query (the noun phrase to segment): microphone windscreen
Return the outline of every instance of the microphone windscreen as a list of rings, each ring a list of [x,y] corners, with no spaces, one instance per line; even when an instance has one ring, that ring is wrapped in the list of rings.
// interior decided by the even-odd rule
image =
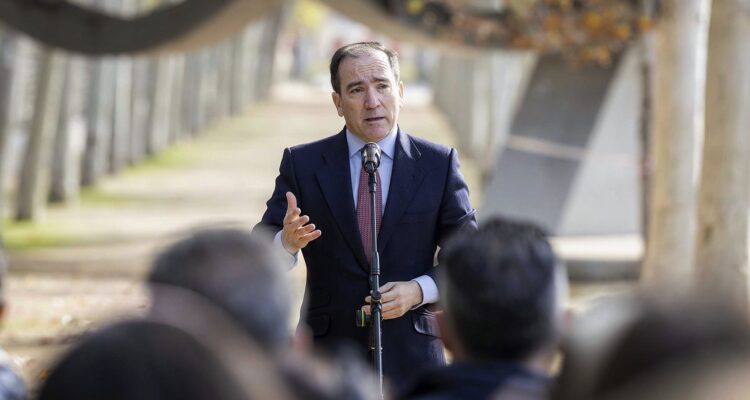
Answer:
[[[380,163],[381,155],[381,151],[379,147],[376,143],[370,142],[363,147],[361,151],[362,165],[368,172],[372,172],[378,168]]]

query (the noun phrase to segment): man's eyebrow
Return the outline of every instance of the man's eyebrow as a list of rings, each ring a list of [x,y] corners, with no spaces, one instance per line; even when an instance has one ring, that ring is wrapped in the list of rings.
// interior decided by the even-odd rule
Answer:
[[[346,85],[346,89],[348,90],[356,86],[358,86],[364,83],[364,80],[358,80],[350,83]],[[390,80],[386,77],[373,77],[373,81],[378,82],[378,83],[385,82],[390,83]]]
[[[346,87],[347,90],[352,88],[353,87],[363,84],[364,81],[362,80],[357,80],[359,81],[354,81],[348,84]]]

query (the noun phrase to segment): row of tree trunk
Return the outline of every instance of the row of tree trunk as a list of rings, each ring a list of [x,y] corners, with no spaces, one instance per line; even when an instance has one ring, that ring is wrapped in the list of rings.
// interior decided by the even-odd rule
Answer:
[[[153,57],[114,56],[89,58],[40,47],[10,30],[0,30],[0,212],[9,209],[16,220],[33,220],[41,214],[49,202],[65,202],[77,197],[81,187],[94,185],[103,177],[158,154],[173,143],[198,134],[209,124],[224,117],[244,111],[249,105],[269,94],[276,44],[283,16],[280,10],[250,26],[238,35],[222,43],[193,53]],[[122,7],[127,12],[134,12],[137,0],[106,0],[108,6]]]
[[[670,0],[661,2],[662,18],[654,34],[653,87],[653,158],[656,164],[653,178],[647,254],[643,278],[646,284],[659,287],[661,291],[683,292],[697,288],[721,294],[743,309],[748,310],[748,235],[750,166],[747,155],[750,145],[747,94],[750,90],[750,59],[746,58],[747,38],[750,33],[750,17],[747,13],[747,2],[740,0]]]

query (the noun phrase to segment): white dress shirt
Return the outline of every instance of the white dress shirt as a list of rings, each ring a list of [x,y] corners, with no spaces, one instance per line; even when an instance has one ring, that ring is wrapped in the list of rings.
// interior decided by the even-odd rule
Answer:
[[[395,124],[393,130],[385,137],[377,142],[381,150],[381,158],[378,170],[381,181],[381,187],[383,206],[384,211],[386,208],[393,166],[393,160],[397,138],[398,126]],[[352,190],[354,205],[355,210],[357,206],[358,196],[359,176],[362,168],[360,151],[366,143],[352,133],[347,128],[346,133],[348,148]],[[423,275],[414,279],[419,285],[422,291],[423,297],[422,303],[418,304],[415,308],[425,304],[433,303],[437,302],[439,295],[437,287],[433,279],[427,275]],[[289,254],[290,269],[297,265],[298,252],[293,254],[285,250],[284,253]],[[276,234],[274,241],[275,245],[283,248],[281,238],[282,230]]]

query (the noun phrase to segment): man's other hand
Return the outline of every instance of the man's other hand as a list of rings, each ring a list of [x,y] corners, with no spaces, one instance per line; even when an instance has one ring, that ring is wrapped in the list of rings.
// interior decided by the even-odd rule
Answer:
[[[297,203],[296,198],[292,192],[287,192],[286,196],[288,204],[287,210],[283,222],[283,228],[281,237],[284,248],[291,254],[295,254],[301,249],[305,247],[310,242],[321,236],[322,232],[315,229],[315,225],[309,222],[309,217],[305,215],[301,215],[301,209],[297,207]]]
[[[403,316],[406,312],[422,302],[422,290],[419,284],[415,281],[400,281],[398,282],[389,282],[379,288],[381,294],[382,310],[383,319],[393,319]],[[368,303],[361,308],[369,316],[371,312],[370,304],[371,296],[367,296],[364,301]]]

